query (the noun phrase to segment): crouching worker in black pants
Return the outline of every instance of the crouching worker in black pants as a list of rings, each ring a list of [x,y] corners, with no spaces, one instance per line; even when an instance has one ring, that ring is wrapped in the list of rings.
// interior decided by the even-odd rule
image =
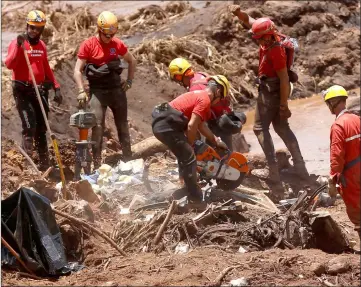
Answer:
[[[153,119],[152,126],[153,133],[158,140],[167,145],[177,158],[179,167],[179,174],[183,177],[189,200],[202,200],[202,193],[197,185],[196,160],[193,147],[198,130],[213,145],[220,148],[227,149],[227,145],[219,138],[214,135],[211,130],[207,127],[206,122],[211,117],[211,106],[217,103],[228,95],[230,87],[228,80],[223,75],[217,75],[209,78],[206,89],[186,93],[181,95],[169,103],[164,103],[156,106],[153,111],[152,115]]]

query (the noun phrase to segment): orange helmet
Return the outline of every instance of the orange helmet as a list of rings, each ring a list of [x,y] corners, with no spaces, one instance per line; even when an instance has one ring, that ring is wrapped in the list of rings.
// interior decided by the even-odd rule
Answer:
[[[118,20],[116,16],[111,12],[107,11],[103,11],[99,16],[97,22],[98,30],[104,34],[107,35],[113,35],[117,32],[118,28]]]
[[[276,32],[275,23],[268,18],[258,18],[252,25],[252,38],[255,39],[259,39],[263,37],[265,35],[274,35]]]
[[[30,25],[40,27],[44,27],[46,23],[46,19],[45,15],[42,11],[38,10],[33,10],[29,12],[26,19],[28,25]]]

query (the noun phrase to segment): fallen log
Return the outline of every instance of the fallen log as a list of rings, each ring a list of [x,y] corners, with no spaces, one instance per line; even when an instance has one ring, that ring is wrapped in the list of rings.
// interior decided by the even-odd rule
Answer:
[[[156,137],[152,136],[136,144],[132,145],[131,150],[132,148],[132,158],[135,159],[142,158],[146,158],[155,154],[155,153],[167,151],[168,147],[159,141]],[[112,154],[105,157],[104,162],[107,164],[112,165],[117,164],[118,161],[122,159],[122,153],[118,152]]]
[[[165,152],[168,148],[155,137],[153,136],[152,136],[132,146],[132,150],[133,156],[134,159],[139,158],[145,158],[159,152]]]

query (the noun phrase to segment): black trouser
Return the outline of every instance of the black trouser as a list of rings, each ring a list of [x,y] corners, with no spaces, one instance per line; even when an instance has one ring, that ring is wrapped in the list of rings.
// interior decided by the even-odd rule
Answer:
[[[46,157],[48,158],[48,150],[46,134],[47,130],[41,108],[36,95],[35,88],[32,86],[13,81],[12,85],[13,89],[13,94],[18,112],[22,123],[22,129],[23,147],[27,153],[31,155],[33,150],[33,141],[35,146],[39,155],[40,161]],[[39,88],[39,90],[47,117],[49,110],[48,101],[48,90]]]
[[[179,167],[179,174],[183,177],[184,181],[186,187],[188,192],[194,196],[197,192],[198,188],[197,183],[197,165],[196,160],[193,149],[188,142],[187,138],[183,132],[179,132],[171,131],[172,132],[155,133],[154,131],[154,136],[160,141],[169,147],[169,148],[177,158]]]
[[[184,132],[187,126],[188,120],[182,113],[172,108],[167,104],[163,104],[161,108],[158,106],[154,108],[152,115],[153,119],[152,128],[154,136],[168,147],[173,153],[177,157],[179,169],[179,174],[183,177],[186,188],[191,197],[198,197],[197,174],[197,164],[193,148],[189,144]]]
[[[257,100],[255,117],[254,132],[265,154],[267,161],[270,166],[274,166],[276,163],[275,151],[273,141],[269,131],[270,124],[272,123],[274,130],[280,137],[290,152],[295,164],[304,164],[303,158],[299,146],[297,139],[290,127],[287,119],[281,119],[279,114],[280,100],[280,85],[278,80],[273,83],[262,83],[259,88],[259,95]]]
[[[112,110],[119,140],[120,144],[121,143],[123,155],[125,160],[129,160],[132,156],[127,114],[127,101],[126,94],[120,87],[104,89],[90,87],[90,94],[91,98],[89,102],[90,110],[96,115],[97,125],[92,130],[92,141],[97,142],[93,147],[93,151],[94,163],[97,168],[101,161],[101,151],[102,147],[105,122],[105,118],[107,107],[108,107]]]

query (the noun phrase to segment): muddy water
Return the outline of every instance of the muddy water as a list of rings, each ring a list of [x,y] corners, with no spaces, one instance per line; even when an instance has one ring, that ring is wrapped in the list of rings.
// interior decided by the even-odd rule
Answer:
[[[308,169],[310,173],[322,174],[327,175],[329,170],[329,146],[330,142],[329,137],[330,128],[335,118],[330,112],[320,96],[314,96],[309,98],[290,101],[289,106],[293,115],[289,120],[290,126],[297,138]],[[252,110],[247,113],[247,122],[243,129],[243,133],[247,141],[251,146],[250,154],[263,152],[259,144],[257,139],[252,130],[254,121],[254,110]],[[270,131],[276,149],[285,148],[283,141],[280,138],[274,131],[271,125]]]

